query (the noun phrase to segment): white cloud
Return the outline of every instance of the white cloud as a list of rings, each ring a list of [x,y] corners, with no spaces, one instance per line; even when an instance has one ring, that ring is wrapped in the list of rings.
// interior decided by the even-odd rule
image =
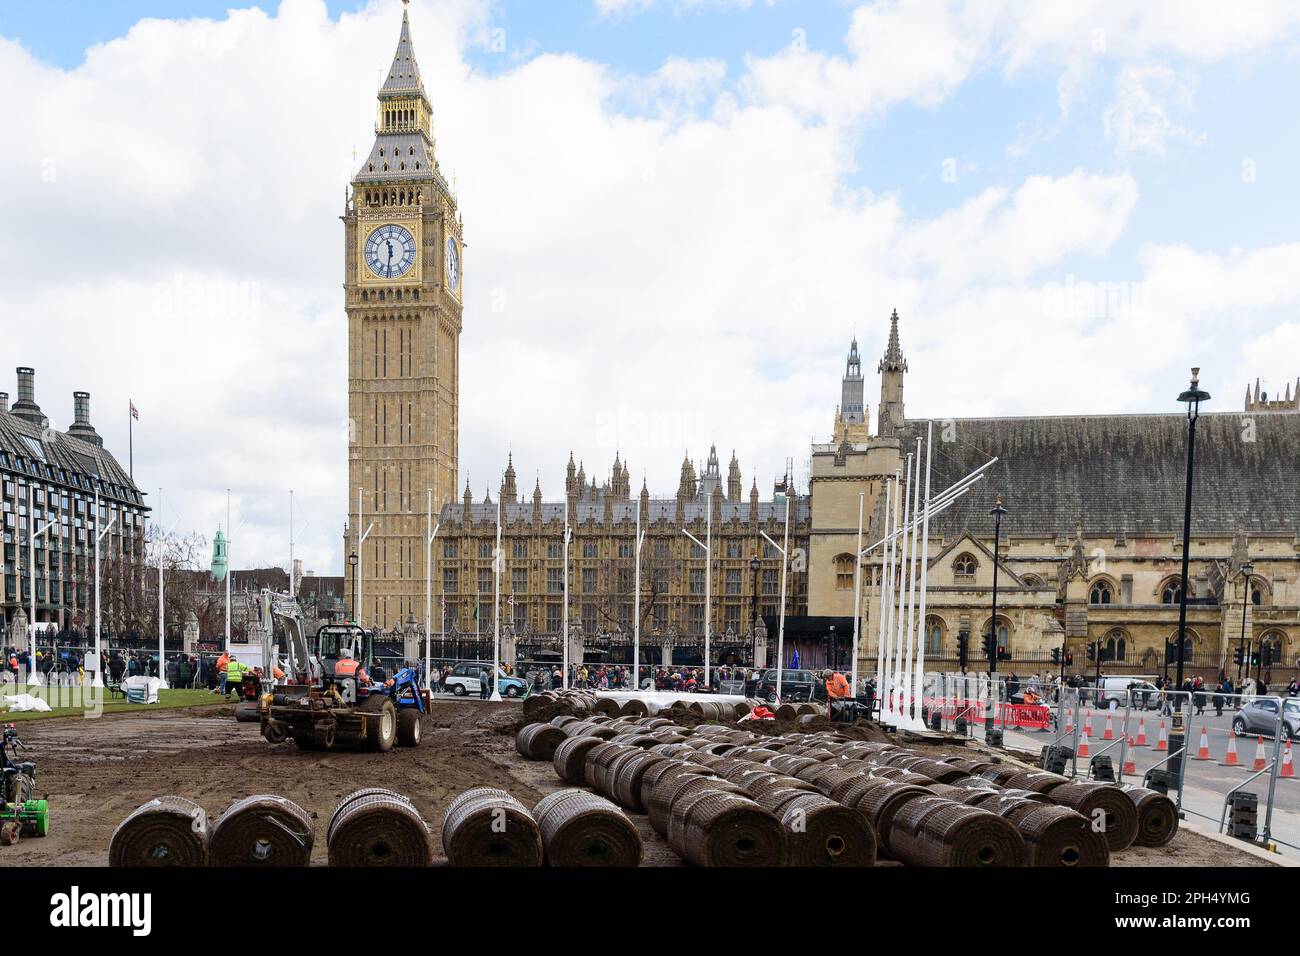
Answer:
[[[1105,110],[1104,123],[1106,137],[1121,155],[1137,152],[1163,157],[1169,140],[1181,141],[1195,145],[1204,141],[1204,134],[1193,132],[1174,122],[1172,111],[1189,111],[1193,105],[1195,83],[1177,76],[1167,65],[1124,66],[1116,80],[1116,100]]]
[[[1223,255],[1152,246],[1122,279],[1150,284],[1152,306],[1136,316],[1053,317],[1045,304],[1077,258],[1092,262],[1112,251],[1139,201],[1133,178],[1078,170],[988,190],[924,221],[910,219],[896,198],[846,186],[856,143],[842,125],[816,121],[813,97],[826,84],[847,96],[867,85],[872,103],[942,100],[1001,41],[968,10],[936,11],[931,32],[912,9],[886,4],[856,14],[854,40],[870,68],[816,58],[805,90],[793,60],[754,64],[753,89],[768,89],[783,69],[794,84],[779,96],[737,97],[713,61],[671,61],[651,77],[631,77],[577,56],[542,55],[491,77],[468,67],[461,45],[489,22],[485,6],[415,2],[411,13],[416,50],[434,108],[439,159],[458,184],[468,239],[461,373],[461,480],[495,494],[508,448],[527,490],[539,468],[544,494],[558,496],[570,447],[600,477],[620,448],[638,486],[644,472],[656,494],[674,491],[682,454],[739,453],[747,485],[757,470],[762,490],[787,457],[804,458],[809,438],[828,434],[847,340],[857,330],[867,357],[882,348],[886,316],[897,305],[913,373],[908,393],[916,412],[962,414],[1018,407],[1033,394],[1035,410],[1077,410],[1102,393],[1112,408],[1143,407],[1127,382],[1150,379],[1153,361],[1178,362],[1212,336],[1217,318],[1295,307],[1300,274],[1292,247]],[[0,101],[0,128],[14,148],[0,151],[0,177],[11,187],[0,232],[0,308],[12,360],[38,368],[38,399],[53,417],[69,418],[72,389],[94,392],[93,418],[115,453],[125,456],[127,397],[141,408],[135,471],[145,488],[166,488],[168,517],[211,534],[230,486],[245,524],[234,548],[236,564],[287,560],[287,489],[295,489],[299,552],[315,571],[339,571],[345,508],[346,325],[341,298],[343,190],[372,135],[374,94],[395,42],[401,6],[391,0],[330,22],[320,0],[286,0],[276,16],[238,10],[222,21],[145,21],[68,72],[40,65],[14,43],[0,40],[0,88],[31,92]],[[993,341],[1017,373],[992,377],[981,359]],[[1062,376],[1063,356],[1089,376]],[[1043,48],[1045,27],[1018,42]],[[891,43],[868,28],[895,29]]]

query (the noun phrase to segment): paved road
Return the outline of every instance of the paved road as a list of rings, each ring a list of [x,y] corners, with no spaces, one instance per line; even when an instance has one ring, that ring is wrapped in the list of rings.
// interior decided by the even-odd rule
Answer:
[[[1192,820],[1196,825],[1216,829],[1227,791],[1246,780],[1251,774],[1258,744],[1256,737],[1235,738],[1239,764],[1235,767],[1224,765],[1235,711],[1227,710],[1217,717],[1212,707],[1207,707],[1203,715],[1190,714],[1186,719],[1191,757],[1188,761],[1185,780],[1184,808],[1211,819]],[[1272,831],[1275,838],[1300,848],[1300,778],[1299,774],[1293,779],[1279,778],[1276,786]],[[1145,772],[1165,758],[1168,753],[1155,750],[1161,719],[1159,712],[1133,712],[1128,716],[1127,733],[1136,739],[1139,731],[1139,719],[1144,724],[1148,745],[1128,749],[1138,773],[1124,776],[1125,781],[1140,782]],[[1107,712],[1092,710],[1089,744],[1092,756],[1102,751],[1111,757],[1118,773],[1120,769],[1120,746],[1104,739]],[[1008,732],[1008,744],[1036,752],[1053,739],[1051,732]],[[1261,828],[1268,791],[1268,777],[1266,773],[1245,788],[1259,797]],[[1122,735],[1125,722],[1124,711],[1112,712],[1113,728],[1116,740]],[[1196,759],[1202,728],[1206,734],[1211,760]],[[1273,741],[1266,737],[1263,741],[1265,760],[1273,758]],[[1281,851],[1294,858],[1300,858],[1300,850],[1283,846]],[[1080,774],[1087,774],[1087,761],[1080,757],[1078,764]],[[1300,761],[1300,751],[1295,751],[1294,758]],[[1168,729],[1170,718],[1163,718]]]

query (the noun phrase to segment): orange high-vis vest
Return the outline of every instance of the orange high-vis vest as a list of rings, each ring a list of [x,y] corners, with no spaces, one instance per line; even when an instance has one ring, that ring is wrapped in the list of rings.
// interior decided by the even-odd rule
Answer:
[[[348,659],[344,658],[337,661],[334,668],[334,673],[336,677],[355,677],[360,663],[354,659]]]
[[[229,658],[228,654],[224,653],[218,658],[216,665],[217,671],[221,672],[226,670],[229,662]]]
[[[834,672],[827,682],[827,691],[828,697],[835,698],[846,698],[851,695],[847,679],[840,673]]]

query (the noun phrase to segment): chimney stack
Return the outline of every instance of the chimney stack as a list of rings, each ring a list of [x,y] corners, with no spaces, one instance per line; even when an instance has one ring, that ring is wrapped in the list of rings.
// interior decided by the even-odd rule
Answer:
[[[34,380],[35,370],[29,367],[17,367],[18,383],[18,398],[11,409],[14,415],[39,427],[44,427],[49,423],[35,402],[34,393]]]
[[[74,406],[74,423],[68,430],[68,435],[102,447],[102,439],[97,433],[90,421],[90,393],[83,391],[73,392]]]
[[[8,404],[9,394],[6,392],[0,392],[0,412],[8,412],[9,409]]]

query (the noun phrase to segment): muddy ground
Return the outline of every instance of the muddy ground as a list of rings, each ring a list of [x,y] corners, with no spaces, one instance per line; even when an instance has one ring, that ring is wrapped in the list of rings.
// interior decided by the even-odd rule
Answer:
[[[22,735],[38,765],[38,793],[48,792],[51,803],[51,835],[0,849],[0,867],[29,865],[106,866],[109,840],[116,825],[141,803],[160,795],[179,794],[200,803],[214,819],[232,800],[257,793],[277,794],[296,801],[319,821],[313,864],[325,864],[324,826],[339,798],[362,786],[385,786],[408,796],[434,829],[436,846],[441,859],[440,824],[445,807],[463,790],[480,785],[500,786],[529,806],[562,785],[550,762],[530,763],[515,752],[513,730],[523,722],[519,705],[494,705],[476,701],[439,701],[434,705],[419,749],[397,748],[386,754],[334,752],[325,755],[300,751],[291,743],[271,747],[260,736],[256,724],[235,723],[228,705],[149,714],[41,720],[23,724]],[[1259,859],[1184,830],[1169,846],[1156,850],[1132,849],[1113,856],[1113,865],[1260,866]],[[682,865],[642,815],[633,816],[646,843],[645,866]],[[949,744],[935,749],[950,752],[960,749]]]

